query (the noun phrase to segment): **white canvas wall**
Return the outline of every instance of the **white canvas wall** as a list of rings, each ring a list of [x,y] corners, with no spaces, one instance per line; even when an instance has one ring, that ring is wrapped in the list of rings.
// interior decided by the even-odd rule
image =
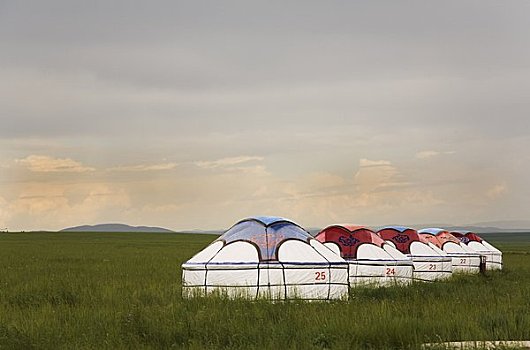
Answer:
[[[215,242],[196,255],[182,266],[183,270],[183,295],[188,296],[218,293],[233,297],[282,299],[287,298],[298,298],[312,300],[322,300],[347,298],[349,290],[348,277],[348,265],[341,257],[336,255],[318,241],[312,239],[309,243],[294,239],[283,242],[278,248],[278,261],[260,262],[257,248],[250,243],[242,241],[234,242],[223,246],[223,241]]]
[[[411,243],[410,248],[411,254],[408,256],[412,259],[414,266],[413,278],[416,280],[425,281],[433,281],[450,277],[452,273],[452,259],[448,257],[444,254],[440,254],[440,250],[434,250],[431,246],[421,242],[417,241]]]

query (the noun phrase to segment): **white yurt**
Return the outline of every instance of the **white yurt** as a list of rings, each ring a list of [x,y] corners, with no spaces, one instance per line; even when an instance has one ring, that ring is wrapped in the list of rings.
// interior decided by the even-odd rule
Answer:
[[[276,217],[251,217],[238,222],[217,239],[182,265],[183,293],[184,297],[203,295],[211,293],[218,293],[232,297],[286,299],[327,300],[347,298],[349,286],[348,281],[348,263],[314,238],[297,224],[287,219]]]
[[[349,264],[349,280],[351,286],[362,285],[369,285],[378,286],[398,284],[407,284],[412,282],[413,272],[413,263],[411,259],[398,251],[395,247],[387,243],[368,228],[361,226],[347,225],[342,224],[338,225],[332,225],[327,227],[317,234],[315,238],[344,258]]]
[[[486,269],[491,270],[502,269],[503,265],[503,260],[502,253],[500,250],[493,246],[478,235],[470,231],[453,231],[450,233],[461,241],[463,245],[469,249],[486,257]]]
[[[414,266],[413,279],[420,281],[432,281],[450,277],[452,273],[452,259],[447,256],[443,251],[432,247],[419,235],[417,231],[411,228],[402,226],[388,226],[380,229],[377,233],[381,238],[390,243],[398,250],[405,255],[411,258]]]
[[[425,228],[417,232],[434,245],[445,252],[452,260],[453,272],[473,273],[477,273],[480,271],[481,255],[476,252],[471,251],[460,242],[461,241],[442,228]]]

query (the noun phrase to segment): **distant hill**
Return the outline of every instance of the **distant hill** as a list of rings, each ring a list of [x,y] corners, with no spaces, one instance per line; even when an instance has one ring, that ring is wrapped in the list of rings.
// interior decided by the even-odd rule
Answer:
[[[167,229],[158,227],[142,226],[132,226],[124,224],[112,223],[108,224],[85,225],[67,228],[60,230],[60,232],[136,232],[159,233],[173,233],[174,231]]]
[[[207,230],[193,229],[191,230],[180,230],[177,232],[182,233],[201,234],[222,235],[226,230],[218,229],[220,230]]]
[[[497,227],[503,230],[514,230],[523,231],[521,230],[529,231],[530,227],[530,220],[502,220],[496,221],[474,223],[468,226],[474,226],[485,227],[483,226],[492,227]]]
[[[465,231],[469,231],[477,233],[492,233],[515,232],[530,232],[530,229],[520,228],[502,228],[491,226],[440,226],[449,231],[459,231],[457,230]],[[429,226],[432,227],[441,227],[439,226]]]
[[[483,222],[461,225],[439,224],[421,224],[411,226],[419,229],[429,227],[438,227],[443,228],[450,231],[453,230],[465,230],[474,232],[479,233],[491,233],[514,232],[530,232],[530,220],[505,220],[503,221],[499,221]]]
[[[437,223],[420,224],[410,225],[404,224],[404,226],[409,226],[418,229],[429,227],[438,227],[450,230],[467,230],[479,233],[525,232],[530,232],[530,221],[526,220],[519,220],[517,221],[506,221],[484,222],[458,226],[454,225]],[[124,224],[111,223],[109,224],[87,225],[65,228],[60,232],[137,232],[172,233],[176,232],[165,228],[145,226],[132,226]],[[178,232],[198,234],[214,234],[221,235],[226,229],[212,230],[190,229],[192,230],[179,230]],[[317,227],[311,227],[307,229],[312,235],[316,235],[321,229]],[[379,226],[372,226],[373,230],[385,225]]]

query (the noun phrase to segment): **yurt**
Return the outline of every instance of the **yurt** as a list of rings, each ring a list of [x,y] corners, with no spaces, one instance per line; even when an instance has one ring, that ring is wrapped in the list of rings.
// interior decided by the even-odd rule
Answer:
[[[486,257],[486,269],[489,270],[502,269],[503,261],[502,256],[502,252],[498,249],[493,246],[478,235],[472,232],[468,231],[453,231],[450,233],[461,241],[463,245],[476,252]]]
[[[466,247],[464,247],[458,239],[445,230],[440,228],[427,228],[417,231],[420,235],[446,253],[452,260],[453,272],[478,273],[480,269],[481,257],[477,252],[472,252]]]
[[[348,281],[348,263],[306,232],[302,227],[287,219],[276,217],[251,217],[238,222],[217,239],[182,265],[183,293],[184,297],[217,293],[231,297],[279,299],[292,299],[325,300],[347,298],[349,286]]]
[[[349,280],[351,286],[370,284],[376,286],[396,284],[407,284],[412,281],[413,269],[412,260],[398,251],[396,248],[387,243],[372,231],[364,226],[342,225],[334,225],[326,227],[314,237],[349,262]]]
[[[411,258],[414,266],[413,279],[423,281],[432,281],[446,278],[451,276],[452,272],[452,262],[450,258],[440,250],[435,250],[412,228],[401,226],[388,226],[380,229],[377,233],[381,238],[388,242],[393,244],[401,253]]]

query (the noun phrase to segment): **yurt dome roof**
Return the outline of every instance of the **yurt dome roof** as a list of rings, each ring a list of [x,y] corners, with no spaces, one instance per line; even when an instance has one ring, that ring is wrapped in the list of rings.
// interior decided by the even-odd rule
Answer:
[[[409,227],[403,226],[396,225],[398,226],[386,226],[379,229],[378,231],[381,231],[387,229],[391,229],[397,231],[401,233],[403,233],[408,230],[416,231],[415,230]]]
[[[439,233],[447,230],[440,228],[425,228],[420,230],[419,229],[418,233],[428,234],[435,235],[439,234]]]
[[[216,240],[229,244],[238,241],[244,241],[252,244],[258,249],[260,261],[274,261],[278,260],[277,254],[279,246],[284,242],[288,240],[298,240],[308,242],[313,237],[297,224],[285,218],[269,216],[257,216],[244,219],[234,225]]]
[[[483,241],[482,237],[481,237],[475,233],[471,232],[467,232],[465,235],[465,237],[469,239],[470,241],[474,241],[481,242]]]
[[[425,244],[429,243],[414,229],[409,227],[401,226],[387,226],[378,230],[377,234],[384,239],[393,242],[396,246],[402,253],[409,254],[411,253],[411,243],[417,241]]]
[[[364,226],[360,226],[345,224],[335,224],[327,227],[317,234],[315,238],[321,242],[331,242],[337,244],[343,258],[351,258],[355,259],[357,256],[357,251],[360,245],[367,243],[372,244],[378,247],[382,247],[385,243],[385,241],[371,230]]]

